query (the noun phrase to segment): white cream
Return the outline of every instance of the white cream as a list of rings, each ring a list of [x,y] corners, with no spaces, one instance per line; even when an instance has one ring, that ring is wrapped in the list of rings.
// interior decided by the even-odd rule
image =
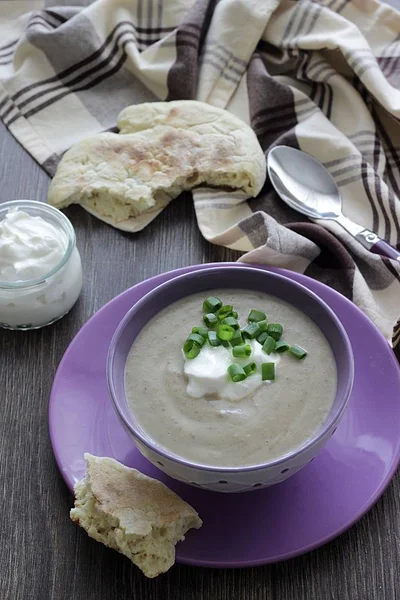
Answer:
[[[67,250],[69,239],[65,230],[54,220],[55,224],[39,216],[34,216],[23,210],[11,208],[0,222],[0,325],[11,328],[33,328],[48,324],[59,318],[69,311],[79,296],[82,286],[82,268],[79,254],[75,246],[67,262],[48,278],[49,273],[61,263]],[[29,281],[44,278],[35,285],[30,285]],[[16,287],[11,286],[18,283]]]
[[[260,343],[255,340],[251,340],[247,342],[252,348],[251,356],[243,359],[233,357],[231,349],[222,346],[214,347],[204,345],[196,359],[184,359],[184,372],[188,379],[187,394],[194,398],[199,398],[209,395],[213,395],[236,402],[249,395],[262,385],[267,385],[271,383],[267,381],[263,382],[261,378],[261,364],[265,362],[274,362],[277,366],[281,357],[275,353],[268,355],[263,351]],[[237,363],[243,366],[251,362],[255,362],[257,366],[257,372],[241,382],[233,383],[228,374],[227,369],[233,363]]]
[[[39,278],[46,275],[61,262],[67,248],[68,240],[65,233],[56,229],[52,224],[39,217],[33,217],[23,210],[11,209],[0,223],[0,282],[22,282]]]

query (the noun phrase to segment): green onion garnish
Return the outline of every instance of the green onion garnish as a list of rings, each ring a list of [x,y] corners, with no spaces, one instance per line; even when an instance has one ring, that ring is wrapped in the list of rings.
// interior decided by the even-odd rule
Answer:
[[[184,355],[185,353],[186,358],[190,359],[194,359],[200,352],[201,348],[197,343],[191,340],[186,340],[186,341],[183,347]]]
[[[206,340],[206,338],[201,335],[197,333],[193,333],[188,336],[187,341],[192,341],[198,345],[201,348],[204,344]]]
[[[232,315],[233,310],[233,306],[231,305],[224,305],[219,309],[218,314],[218,320],[221,321],[227,317]]]
[[[220,340],[229,341],[233,338],[234,332],[235,331],[232,326],[222,324],[218,327],[217,331],[217,335]]]
[[[243,369],[247,377],[257,372],[257,366],[255,362],[251,362],[243,367]]]
[[[234,357],[239,358],[245,358],[250,357],[252,351],[251,346],[247,344],[242,344],[244,345],[237,345],[232,348],[232,353]]]
[[[231,340],[230,341],[231,346],[235,346],[240,345],[244,343],[244,339],[239,329],[238,329],[236,330],[235,330],[234,334]]]
[[[200,335],[206,339],[208,331],[207,328],[200,326],[196,326],[192,328],[192,333],[196,333]]]
[[[278,340],[275,345],[275,349],[274,351],[278,353],[282,353],[286,352],[290,349],[290,345],[285,342],[282,340]]]
[[[266,317],[265,313],[262,312],[257,310],[252,309],[249,314],[248,317],[248,322],[257,322],[262,321],[266,319]]]
[[[281,324],[277,323],[269,323],[267,329],[268,334],[276,340],[276,341],[280,339],[282,335],[283,331],[283,327]]]
[[[270,336],[268,336],[265,341],[262,347],[262,350],[267,354],[269,354],[274,351],[276,343],[274,339]]]
[[[261,345],[264,344],[264,343],[268,336],[268,333],[266,331],[262,331],[258,337],[257,336],[257,340]]]
[[[206,341],[213,347],[223,346],[232,349],[232,355],[236,358],[247,358],[251,356],[252,346],[245,341],[255,339],[261,344],[263,352],[269,355],[273,352],[282,353],[288,352],[297,359],[304,359],[307,355],[307,351],[298,345],[290,345],[281,339],[283,332],[283,326],[279,323],[269,323],[264,312],[254,309],[250,310],[246,327],[241,332],[237,311],[233,311],[233,305],[224,305],[218,297],[210,296],[203,303],[203,320],[206,326],[195,326],[183,346],[183,351],[187,359],[193,359],[199,354]],[[252,362],[243,367],[234,362],[227,370],[233,382],[242,381],[248,376],[257,372],[257,364]],[[275,363],[267,362],[261,365],[262,380],[275,380]]]
[[[222,324],[228,325],[234,328],[235,329],[239,329],[239,324],[237,320],[232,316],[228,316],[230,317],[227,317],[222,320]]]
[[[275,363],[271,362],[267,363],[262,363],[261,367],[261,371],[262,379],[263,381],[270,380],[270,381],[275,380]]]
[[[238,382],[242,381],[246,378],[246,374],[244,370],[240,365],[236,363],[232,363],[228,368],[227,370],[229,375],[233,382]]]
[[[221,342],[218,337],[216,332],[214,331],[208,331],[207,334],[208,341],[211,347],[216,347],[221,345]]]
[[[265,320],[260,321],[257,323],[259,327],[261,332],[267,331],[268,326],[268,322],[265,318]]]
[[[222,303],[218,298],[214,297],[208,297],[203,303],[203,312],[206,313],[214,313],[218,311],[221,307]]]
[[[301,347],[297,345],[294,345],[289,348],[289,353],[296,358],[300,360],[305,358],[307,355],[307,351],[305,350]]]
[[[218,322],[218,320],[217,316],[213,313],[207,313],[203,315],[203,320],[207,326],[211,328],[215,326]]]
[[[245,337],[252,339],[256,338],[259,334],[260,333],[260,329],[257,323],[256,322],[252,322],[247,325],[242,331],[242,335]]]

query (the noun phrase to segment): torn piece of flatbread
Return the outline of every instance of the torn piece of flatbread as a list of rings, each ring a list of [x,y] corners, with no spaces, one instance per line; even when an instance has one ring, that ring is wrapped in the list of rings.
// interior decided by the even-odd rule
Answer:
[[[110,458],[96,457],[87,453],[85,457],[87,464],[86,476],[75,485],[75,506],[70,513],[71,519],[85,529],[90,537],[124,554],[143,571],[146,576],[152,578],[168,570],[175,563],[175,546],[177,542],[184,540],[185,533],[192,528],[200,529],[202,522],[196,511],[162,483],[143,474],[136,470],[127,467]]]
[[[200,185],[223,187],[245,192],[249,197],[257,195],[265,182],[266,172],[265,156],[252,129],[233,114],[205,103],[194,101],[175,101],[148,103],[128,107],[122,111],[118,118],[119,134],[107,132],[99,134],[75,144],[64,156],[51,183],[48,197],[49,203],[59,208],[63,208],[73,203],[77,203],[102,220],[124,231],[135,231],[143,227],[135,221],[141,215],[149,215],[144,219],[147,223],[174,198],[184,191]]]

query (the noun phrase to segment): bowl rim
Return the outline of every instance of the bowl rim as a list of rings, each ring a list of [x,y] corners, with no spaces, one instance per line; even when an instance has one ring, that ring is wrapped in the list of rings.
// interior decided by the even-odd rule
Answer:
[[[270,271],[263,271],[251,266],[242,266],[229,265],[225,266],[213,266],[197,271],[181,274],[155,287],[147,293],[129,309],[118,325],[109,344],[106,363],[106,376],[109,396],[116,414],[122,424],[134,439],[140,442],[150,450],[172,462],[179,464],[185,467],[205,472],[232,474],[253,472],[280,466],[290,458],[298,457],[306,453],[312,446],[317,445],[326,436],[327,432],[335,428],[346,408],[352,391],[354,379],[354,357],[350,340],[342,323],[335,313],[323,299],[300,283],[284,275]],[[284,280],[305,295],[318,302],[330,317],[339,333],[343,341],[349,367],[349,376],[346,382],[342,400],[328,426],[323,426],[319,432],[296,450],[287,453],[274,460],[253,465],[237,467],[230,467],[216,466],[193,462],[171,452],[140,432],[132,423],[126,419],[120,408],[118,396],[116,392],[112,368],[120,338],[128,324],[150,299],[172,284],[200,274],[204,277],[207,273],[219,271],[223,269],[235,270],[244,268],[249,271],[277,280]]]

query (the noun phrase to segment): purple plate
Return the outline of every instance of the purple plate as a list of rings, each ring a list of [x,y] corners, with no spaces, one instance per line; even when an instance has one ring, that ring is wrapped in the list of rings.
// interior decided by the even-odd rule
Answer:
[[[243,567],[270,563],[293,557],[318,547],[345,531],[375,503],[393,476],[400,457],[400,369],[388,344],[368,318],[348,300],[325,285],[299,274],[277,269],[254,266],[283,274],[301,283],[316,293],[335,311],[348,332],[355,357],[355,378],[353,392],[346,412],[335,434],[314,461],[285,482],[262,490],[230,495],[200,490],[172,480],[141,456],[117,419],[108,397],[105,368],[108,347],[117,325],[132,305],[151,289],[169,279],[186,272],[206,268],[211,265],[198,265],[163,274],[138,284],[111,301],[92,317],[76,336],[63,357],[55,377],[50,398],[49,415],[50,434],[54,452],[60,470],[69,488],[84,475],[85,467],[83,456],[85,451],[100,456],[110,456],[164,482],[197,509],[204,522],[201,530],[189,532],[185,542],[177,546],[177,561],[186,564],[217,567]]]

